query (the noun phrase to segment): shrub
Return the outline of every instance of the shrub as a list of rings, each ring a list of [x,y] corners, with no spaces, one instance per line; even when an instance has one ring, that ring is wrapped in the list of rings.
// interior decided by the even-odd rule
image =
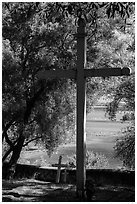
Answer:
[[[123,165],[127,168],[133,170],[135,169],[135,128],[134,124],[130,126],[125,129],[121,138],[117,139],[114,149],[115,149],[115,156],[120,158],[123,162]]]
[[[99,153],[91,151],[87,151],[86,154],[86,169],[91,169],[89,168],[96,169],[102,169],[109,168],[109,164],[108,160],[103,154],[99,154]],[[68,166],[73,168],[76,167],[76,154],[72,155],[72,156],[68,158]]]

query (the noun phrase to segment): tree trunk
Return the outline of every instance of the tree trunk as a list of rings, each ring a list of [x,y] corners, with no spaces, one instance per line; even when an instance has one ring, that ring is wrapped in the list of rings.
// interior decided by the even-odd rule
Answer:
[[[13,150],[15,146],[15,144],[16,144],[18,139],[12,143],[12,144],[11,141],[10,142],[8,142],[9,139],[8,140],[6,139],[6,142],[9,144],[10,147],[4,155],[2,159],[2,162],[5,162],[6,159]],[[6,138],[6,137],[5,137]]]
[[[13,150],[13,147],[11,147],[4,155],[2,159],[2,163],[4,163],[6,159]]]
[[[9,168],[7,174],[7,178],[9,179],[13,179],[15,173],[16,167],[17,162],[20,156],[20,152],[21,153],[25,138],[24,139],[23,134],[21,134],[19,138],[17,143],[14,148],[13,151],[9,164]]]
[[[17,145],[14,145],[11,158],[9,164],[9,166],[7,174],[7,178],[12,179],[13,179],[15,173],[16,167],[17,162],[20,156],[25,139],[23,132],[24,132],[25,127],[28,123],[29,118],[31,114],[31,112],[35,105],[35,103],[39,98],[39,97],[42,93],[44,91],[44,87],[43,84],[42,84],[40,89],[39,89],[37,93],[35,93],[33,97],[27,101],[26,102],[26,112],[25,110],[23,121],[24,121],[20,130],[20,135],[16,144]],[[8,144],[12,147],[11,141],[10,141],[8,137],[7,136],[8,142]],[[10,149],[8,153],[7,151],[7,154],[11,151]]]

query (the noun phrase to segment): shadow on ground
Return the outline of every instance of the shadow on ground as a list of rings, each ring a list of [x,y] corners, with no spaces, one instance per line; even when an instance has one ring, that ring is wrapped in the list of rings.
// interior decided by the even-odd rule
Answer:
[[[3,192],[3,197],[2,201],[5,202],[80,202],[84,200],[82,200],[76,196],[76,187],[75,185],[67,184],[55,184],[53,183],[40,181],[32,179],[26,179],[22,180],[15,180],[11,181],[3,180],[3,188],[2,194]],[[135,200],[135,189],[130,187],[126,187],[102,186],[103,187],[98,187],[96,188],[96,192],[93,198],[93,202],[134,202]]]

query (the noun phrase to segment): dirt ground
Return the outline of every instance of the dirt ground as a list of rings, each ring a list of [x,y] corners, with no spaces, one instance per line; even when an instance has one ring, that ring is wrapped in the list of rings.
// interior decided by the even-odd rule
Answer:
[[[11,181],[3,180],[2,191],[3,196],[2,198],[2,202],[82,202],[84,201],[76,196],[76,187],[75,185],[67,184],[55,184],[53,183],[40,181],[32,179],[25,179],[23,180],[15,180]],[[96,187],[96,191],[94,196],[93,198],[93,202],[134,202],[135,200],[135,189],[130,187],[102,186],[98,187]]]

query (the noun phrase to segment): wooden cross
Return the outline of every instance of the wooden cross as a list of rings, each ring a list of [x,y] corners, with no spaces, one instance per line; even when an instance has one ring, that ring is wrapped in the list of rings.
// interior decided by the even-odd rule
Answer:
[[[76,177],[77,195],[83,197],[84,195],[85,188],[86,174],[86,165],[85,161],[86,155],[86,136],[85,132],[86,120],[86,92],[85,83],[86,77],[100,77],[117,76],[130,75],[130,69],[128,68],[115,68],[89,69],[85,69],[86,67],[86,27],[84,19],[80,18],[78,21],[77,36],[77,66],[76,70],[51,70],[43,71],[38,73],[38,77],[41,79],[52,78],[71,78],[76,79],[77,85],[77,126],[76,147],[76,165]]]
[[[62,155],[61,157],[60,155],[59,160],[57,167],[58,167],[56,179],[56,183],[59,183],[60,179],[61,167]]]
[[[62,157],[60,154],[58,164],[52,164],[53,167],[57,167],[58,168],[57,171],[56,179],[56,183],[59,183],[60,181],[61,168],[65,169],[64,170],[63,177],[63,182],[66,183],[67,179],[67,170],[69,166],[67,165],[69,164],[64,164],[60,163],[62,162]]]

